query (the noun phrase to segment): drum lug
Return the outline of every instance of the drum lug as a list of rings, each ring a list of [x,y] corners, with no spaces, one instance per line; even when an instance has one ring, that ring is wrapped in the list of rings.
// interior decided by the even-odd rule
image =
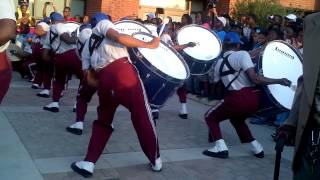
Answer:
[[[150,77],[150,74],[148,72],[145,78],[146,78],[146,79]]]

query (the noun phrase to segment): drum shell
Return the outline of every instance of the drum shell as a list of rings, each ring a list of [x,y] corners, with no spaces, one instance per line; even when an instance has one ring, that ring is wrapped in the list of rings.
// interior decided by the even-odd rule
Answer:
[[[137,48],[131,48],[127,50],[129,51],[130,58],[133,64],[136,68],[139,74],[140,78],[144,85],[150,106],[154,108],[161,108],[165,103],[168,99],[170,97],[171,97],[178,88],[183,85],[184,81],[185,80],[180,80],[172,77],[160,71],[148,62],[140,53]]]
[[[192,75],[202,75],[207,74],[215,63],[216,61],[216,59],[215,59],[208,61],[204,61],[198,60],[190,56],[186,53],[184,51],[180,52],[180,53],[184,59],[187,64],[189,68],[191,76]]]

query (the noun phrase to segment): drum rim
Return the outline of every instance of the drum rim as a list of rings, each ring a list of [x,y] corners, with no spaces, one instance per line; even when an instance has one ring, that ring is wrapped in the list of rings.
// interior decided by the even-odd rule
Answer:
[[[290,44],[282,40],[273,40],[275,41],[268,42],[266,46],[263,49],[263,53],[260,53],[259,57],[259,61],[257,63],[259,70],[258,74],[263,75],[262,62],[263,55],[265,50],[268,45],[275,42],[282,43],[286,45],[292,50],[296,53],[301,63],[302,63],[303,58],[300,52]],[[280,104],[277,100],[272,94],[270,90],[267,85],[265,86],[263,86],[263,88],[265,92],[269,98],[270,102],[271,100],[273,104],[279,108],[289,110],[291,110],[287,108]]]
[[[213,60],[219,57],[223,49],[222,48],[222,43],[219,37],[215,32],[211,31],[200,25],[195,24],[192,24],[184,26],[178,30],[176,34],[177,34],[177,36],[176,40],[178,45],[180,45],[179,41],[178,40],[178,36],[181,31],[186,28],[191,27],[198,27],[206,30],[212,34],[216,37],[219,43],[220,51],[220,53],[217,57],[210,60],[209,61]],[[196,59],[192,57],[183,50],[184,53],[193,59],[198,62],[200,61],[203,62],[203,60]]]
[[[153,72],[155,73],[161,77],[169,81],[174,83],[183,81],[187,80],[190,76],[190,71],[189,67],[182,56],[172,47],[163,41],[161,40],[159,41],[163,44],[176,55],[181,62],[185,68],[186,72],[186,78],[184,79],[179,79],[171,76],[161,71],[156,67],[149,62],[143,55],[143,58],[142,63],[150,70],[151,70],[150,66],[155,67],[153,68],[157,71]],[[141,34],[146,35],[150,37],[155,37],[151,34],[150,34],[143,32],[137,32],[132,35],[134,38],[134,35]],[[138,48],[132,48],[130,49],[134,49],[138,51]],[[136,51],[133,51],[136,56],[138,57],[136,53]],[[171,78],[168,78],[169,77]]]
[[[122,21],[118,21],[114,23],[114,25],[121,24],[119,23],[124,23],[128,22],[140,25],[141,26],[147,30],[148,32],[148,33],[152,34],[152,32],[146,27],[141,23],[133,20],[120,20]],[[130,36],[132,36],[136,33],[134,33]]]

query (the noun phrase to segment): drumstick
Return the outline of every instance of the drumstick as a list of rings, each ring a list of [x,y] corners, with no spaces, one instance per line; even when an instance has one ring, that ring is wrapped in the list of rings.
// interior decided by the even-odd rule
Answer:
[[[169,22],[169,18],[165,18],[164,21],[164,22],[159,33],[159,38],[161,36],[163,32],[165,27]]]

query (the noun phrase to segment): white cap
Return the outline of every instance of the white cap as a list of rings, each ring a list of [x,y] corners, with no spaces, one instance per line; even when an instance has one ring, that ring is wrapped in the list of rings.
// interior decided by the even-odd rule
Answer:
[[[50,30],[50,26],[46,23],[45,22],[41,22],[37,24],[37,26],[41,26],[44,31],[48,32]]]
[[[147,16],[153,19],[154,18],[156,18],[155,14],[153,13],[148,13]]]
[[[290,14],[286,16],[287,19],[291,21],[296,22],[297,16],[294,14]]]
[[[227,21],[225,17],[217,17],[217,18],[223,25],[223,27],[225,27],[227,23]]]

